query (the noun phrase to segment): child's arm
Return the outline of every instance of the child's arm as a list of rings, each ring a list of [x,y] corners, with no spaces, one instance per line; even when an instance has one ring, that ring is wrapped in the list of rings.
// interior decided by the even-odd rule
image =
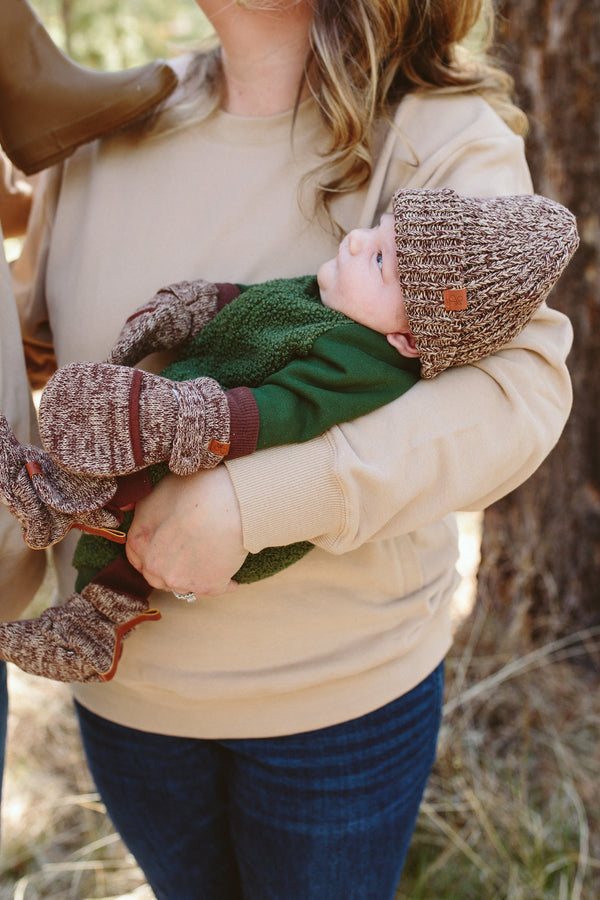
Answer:
[[[310,355],[293,360],[256,388],[238,387],[226,392],[214,379],[205,376],[185,381],[174,381],[139,370],[105,364],[73,363],[57,371],[42,394],[39,411],[40,432],[45,448],[64,468],[92,475],[125,474],[157,462],[168,461],[171,471],[183,475],[216,465],[225,457],[235,458],[273,444],[306,441],[334,424],[354,418],[393,400],[417,381],[415,362],[403,359],[383,337],[351,322],[336,326],[315,340]]]
[[[154,297],[139,308],[128,318],[107,360],[111,364],[134,366],[151,353],[181,347],[202,330],[206,324],[214,318],[220,309],[239,294],[239,288],[229,284],[217,284],[199,279],[191,282],[185,281],[162,288]]]
[[[322,433],[332,426],[352,420],[394,400],[415,384],[418,379],[419,361],[405,359],[389,344],[384,336],[354,323],[349,323],[334,328],[317,339],[309,356],[295,359],[269,377],[259,387],[235,389],[227,393],[232,408],[231,398],[244,392],[252,397],[257,411],[257,433],[254,451],[283,444],[305,442]],[[234,436],[228,459],[248,454],[239,452]],[[242,431],[232,414],[232,434]]]

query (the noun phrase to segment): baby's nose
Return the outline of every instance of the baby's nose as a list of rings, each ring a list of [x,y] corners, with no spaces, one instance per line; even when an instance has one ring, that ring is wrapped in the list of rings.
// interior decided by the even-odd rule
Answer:
[[[353,229],[348,236],[348,248],[351,255],[356,255],[360,253],[364,243],[364,235],[360,229]]]

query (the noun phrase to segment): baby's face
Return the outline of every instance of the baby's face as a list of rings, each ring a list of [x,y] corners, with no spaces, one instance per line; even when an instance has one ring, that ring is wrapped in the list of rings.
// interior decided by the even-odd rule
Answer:
[[[325,305],[382,334],[408,331],[409,327],[398,275],[393,215],[382,215],[379,225],[369,229],[356,229],[348,233],[339,246],[337,256],[322,265],[317,274],[322,300]]]

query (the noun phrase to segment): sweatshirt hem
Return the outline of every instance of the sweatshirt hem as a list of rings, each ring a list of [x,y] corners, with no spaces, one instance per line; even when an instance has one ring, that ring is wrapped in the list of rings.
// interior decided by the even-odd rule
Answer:
[[[227,739],[272,737],[310,731],[335,725],[367,714],[393,701],[413,689],[430,674],[445,657],[452,643],[449,609],[446,605],[438,618],[437,627],[429,623],[427,635],[406,654],[371,669],[296,691],[268,694],[252,697],[225,698],[213,696],[205,700],[184,697],[140,683],[139,688],[114,682],[109,685],[74,685],[74,699],[91,712],[117,724],[143,731],[200,739]]]

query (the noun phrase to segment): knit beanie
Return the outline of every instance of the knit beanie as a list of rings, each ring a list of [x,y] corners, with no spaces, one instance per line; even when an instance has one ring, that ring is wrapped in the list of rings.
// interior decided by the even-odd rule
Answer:
[[[432,378],[448,367],[472,363],[493,353],[511,341],[524,327],[547,296],[577,248],[579,240],[574,216],[560,204],[539,195],[524,195],[487,198],[464,198],[451,189],[428,190],[399,190],[393,199],[399,279],[403,290],[406,312],[420,358],[422,378]]]

